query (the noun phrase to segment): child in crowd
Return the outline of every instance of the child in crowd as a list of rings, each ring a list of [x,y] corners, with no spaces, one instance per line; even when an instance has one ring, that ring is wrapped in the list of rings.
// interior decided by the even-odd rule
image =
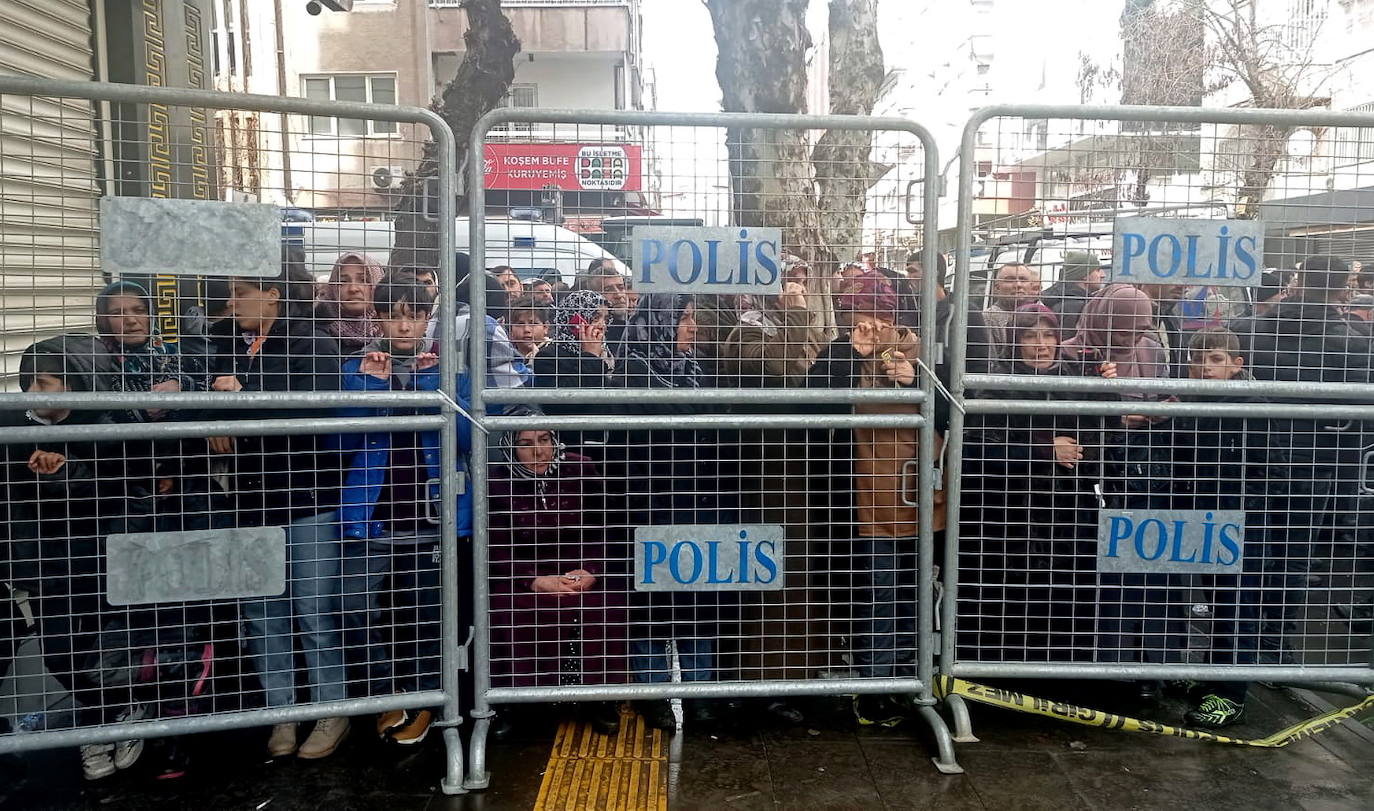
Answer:
[[[441,689],[440,648],[442,553],[440,533],[442,464],[438,431],[367,432],[345,436],[346,469],[340,507],[344,582],[342,601],[348,648],[366,652],[369,693],[377,695]],[[424,333],[435,303],[431,290],[405,273],[386,277],[375,289],[374,300],[380,337],[342,363],[344,391],[436,391],[440,384],[439,358],[425,346]],[[405,746],[420,744],[427,735],[436,713],[433,709],[387,711],[377,717],[376,730],[380,737]],[[389,416],[416,413],[415,409],[352,407],[341,412],[350,417]],[[459,518],[459,536],[471,535],[470,489],[464,486]],[[382,592],[392,613],[390,623],[383,622]],[[408,662],[410,673],[397,674],[393,664]],[[466,429],[460,426],[460,441],[466,440]]]
[[[551,310],[535,295],[529,294],[517,297],[508,303],[504,325],[514,347],[532,368],[534,364],[535,357],[548,340],[548,326],[553,320]]]
[[[1267,517],[1264,495],[1264,469],[1273,455],[1269,449],[1270,426],[1266,418],[1185,416],[1171,420],[1173,509],[1245,512],[1245,540],[1240,575],[1202,575],[1202,586],[1211,592],[1212,629],[1209,665],[1255,665],[1260,642],[1259,617]],[[1189,345],[1189,378],[1216,381],[1253,380],[1241,354],[1239,337],[1226,328],[1212,327],[1194,332]],[[1221,728],[1243,721],[1248,684],[1245,680],[1202,683],[1192,692],[1193,704],[1184,717],[1191,726]],[[1184,401],[1247,403],[1259,402],[1258,398],[1242,393],[1235,394],[1183,396]]]
[[[102,649],[127,650],[130,643],[111,627],[127,629],[125,610],[112,607],[105,599],[104,560],[106,538],[113,533],[152,531],[145,493],[128,491],[118,448],[78,440],[38,440],[4,445],[3,516],[6,571],[0,571],[0,579],[28,593],[41,638],[45,668],[75,699],[77,727],[141,719],[143,709],[135,705],[128,684],[112,685],[115,674],[104,669]],[[97,336],[64,335],[40,341],[27,349],[19,362],[20,388],[32,394],[93,393],[107,390],[114,366]],[[110,744],[93,744],[80,747],[84,777],[99,780],[134,765],[143,750],[143,740],[131,740]],[[40,407],[24,411],[4,411],[8,427],[30,428],[111,422],[109,415],[101,411]]]

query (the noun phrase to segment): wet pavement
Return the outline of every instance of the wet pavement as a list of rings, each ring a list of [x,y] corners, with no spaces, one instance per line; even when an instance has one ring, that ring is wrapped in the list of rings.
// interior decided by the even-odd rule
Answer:
[[[802,704],[808,720],[799,727],[761,721],[745,708],[728,724],[689,728],[668,745],[663,769],[670,809],[1052,809],[1303,809],[1309,811],[1374,808],[1374,731],[1338,728],[1278,750],[1237,747],[1083,727],[971,704],[978,743],[957,746],[965,775],[940,775],[929,760],[933,749],[926,727],[913,721],[895,729],[856,728],[842,703],[819,698]],[[558,720],[557,710],[535,707],[508,741],[493,744],[490,754],[491,787],[483,792],[448,798],[438,791],[443,745],[436,734],[417,752],[397,753],[362,735],[363,722],[339,753],[324,762],[270,761],[260,755],[266,732],[249,730],[188,738],[193,767],[185,778],[169,782],[149,778],[160,752],[153,743],[139,767],[100,784],[83,784],[73,751],[27,754],[27,777],[0,781],[1,809],[326,809],[333,811],[356,809],[530,809],[538,804]],[[1177,699],[1143,706],[1124,685],[1108,683],[1018,682],[1016,687],[1028,693],[1169,723],[1176,723],[1184,707]],[[1248,704],[1249,720],[1229,732],[1238,737],[1259,738],[1319,712],[1292,692],[1256,687]],[[1355,700],[1327,695],[1330,702],[1343,706]],[[593,807],[575,800],[558,804],[568,808]]]

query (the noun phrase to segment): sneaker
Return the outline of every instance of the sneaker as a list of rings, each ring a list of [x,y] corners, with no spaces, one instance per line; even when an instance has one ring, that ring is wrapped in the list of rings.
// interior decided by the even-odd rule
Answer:
[[[80,750],[84,778],[89,781],[93,781],[106,778],[116,773],[116,767],[112,755],[114,748],[114,744],[81,745]]]
[[[297,723],[283,723],[274,726],[268,743],[268,750],[269,756],[274,758],[288,756],[294,754],[297,749]]]
[[[144,750],[144,741],[140,739],[118,741],[114,746],[113,757],[114,766],[120,770],[128,769],[137,763]],[[143,720],[146,714],[143,706],[139,705],[128,708],[117,717],[117,722],[130,722]]]
[[[319,720],[305,742],[295,753],[299,759],[320,759],[332,755],[348,734],[350,727],[349,719],[345,717],[334,717]]]
[[[792,725],[798,725],[804,722],[805,718],[802,712],[785,701],[776,699],[769,702],[765,707],[768,717],[780,722]]]
[[[405,710],[398,709],[385,712],[378,715],[376,721],[376,729],[379,737],[386,738],[391,731],[401,726],[406,722],[407,714]]]
[[[1143,701],[1153,701],[1159,699],[1161,691],[1161,682],[1157,680],[1137,680],[1136,685],[1138,698]]]
[[[655,699],[635,702],[633,706],[638,713],[643,717],[645,723],[649,728],[663,730],[671,730],[676,729],[677,721],[670,701],[666,699]]]
[[[399,745],[406,746],[418,745],[425,740],[434,720],[434,711],[427,709],[405,711],[405,718],[402,723],[392,730],[389,736],[392,741]]]
[[[1213,694],[1205,695],[1199,704],[1185,714],[1184,718],[1188,725],[1215,728],[1222,728],[1236,724],[1244,719],[1244,704]]]
[[[889,728],[896,727],[906,719],[907,709],[887,695],[866,694],[855,696],[853,703],[853,712],[858,723],[863,726],[875,725]]]

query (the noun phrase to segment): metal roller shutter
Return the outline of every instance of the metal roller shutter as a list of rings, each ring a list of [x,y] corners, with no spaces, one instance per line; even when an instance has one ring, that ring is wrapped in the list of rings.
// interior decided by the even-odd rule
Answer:
[[[7,389],[15,387],[19,356],[36,337],[92,328],[93,299],[101,284],[98,256],[96,123],[93,104],[77,100],[0,95],[0,311],[0,378]],[[0,0],[0,73],[72,80],[94,80],[91,10],[87,0]]]

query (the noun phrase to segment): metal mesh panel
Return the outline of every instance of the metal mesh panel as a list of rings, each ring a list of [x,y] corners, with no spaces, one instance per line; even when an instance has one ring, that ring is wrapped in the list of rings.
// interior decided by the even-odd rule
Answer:
[[[1359,115],[1118,109],[1060,117],[1062,111],[1007,109],[975,118],[968,131],[958,291],[969,296],[963,349],[967,414],[961,435],[960,538],[946,556],[958,569],[946,585],[956,592],[957,633],[946,649],[954,673],[1094,673],[1120,676],[1182,674],[1240,680],[1261,672],[1367,678],[1370,664],[1368,510],[1363,460],[1369,440],[1361,414],[1341,412],[1369,396],[1371,348],[1364,287],[1369,167],[1349,143],[1368,125]],[[1143,218],[1157,220],[1165,237],[1131,242]],[[1134,571],[1111,570],[1118,554],[1134,558]],[[1263,234],[1263,246],[1239,238],[1248,228]]]
[[[6,516],[1,669],[10,673],[0,715],[42,735],[0,734],[0,748],[89,743],[199,730],[429,706],[456,715],[456,676],[443,673],[442,660],[456,666],[456,560],[454,529],[465,487],[449,407],[457,371],[451,327],[438,328],[451,291],[452,235],[429,200],[430,217],[400,215],[430,137],[430,169],[452,172],[451,135],[425,111],[138,88],[31,83],[36,88],[0,96],[23,128],[0,141],[5,211],[0,257],[8,355],[3,485]],[[368,138],[318,137],[330,113],[374,121]],[[392,247],[418,244],[393,266]],[[54,284],[55,275],[79,276],[79,283]]]
[[[917,308],[905,261],[923,242],[904,205],[912,183],[924,177],[925,155],[915,134],[877,127],[846,133],[792,128],[600,124],[590,115],[584,123],[533,122],[538,145],[505,126],[486,140],[486,205],[532,203],[580,235],[541,226],[529,244],[498,242],[499,218],[486,218],[486,265],[510,265],[537,297],[542,268],[520,266],[532,247],[550,254],[548,280],[575,288],[554,293],[552,306],[522,298],[502,311],[488,285],[487,314],[500,319],[528,364],[530,395],[490,389],[484,395],[498,402],[537,401],[550,417],[585,417],[586,427],[551,431],[546,418],[517,405],[512,430],[490,433],[488,530],[492,685],[508,696],[555,687],[916,676]],[[870,265],[889,269],[902,301],[893,300],[875,352],[852,356],[846,317],[837,342],[833,299],[864,269],[865,252]],[[714,274],[713,259],[772,277],[757,295],[642,292],[671,266],[685,283],[694,257],[702,276]],[[671,258],[643,253],[633,228],[731,226],[739,237],[694,256],[685,242]],[[856,413],[906,415],[901,427],[799,426],[765,428],[768,417]],[[814,172],[835,177],[830,201],[787,197],[810,182],[809,144],[841,139]],[[702,547],[644,538],[671,527],[698,527],[716,542]],[[850,389],[904,389],[909,401],[850,405]],[[768,390],[830,390],[829,403],[770,402]],[[745,239],[748,229],[782,228],[782,244],[763,249]],[[740,534],[738,527],[780,527],[781,537],[763,544]],[[741,427],[722,431],[709,423],[714,416],[738,417]],[[659,587],[669,577],[682,591],[646,591],[646,578]],[[824,230],[848,221],[847,245]],[[666,556],[647,574],[645,548]],[[772,173],[801,173],[806,183],[777,180]],[[508,187],[561,186],[528,193]],[[487,353],[502,351],[498,336]]]

